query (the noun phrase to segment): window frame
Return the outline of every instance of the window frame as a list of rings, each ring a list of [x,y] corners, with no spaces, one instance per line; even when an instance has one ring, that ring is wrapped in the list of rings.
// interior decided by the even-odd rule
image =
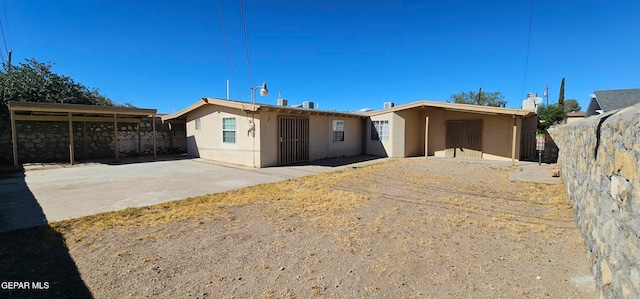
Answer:
[[[343,142],[345,137],[344,138],[344,133],[345,121],[343,120],[333,120],[332,122],[331,141],[334,142]],[[340,122],[341,126],[339,127],[338,125]]]
[[[199,116],[197,119],[196,117],[194,121],[195,123],[195,130],[199,131],[200,129],[201,131],[201,120]]]
[[[387,120],[372,120],[371,123],[371,134],[370,138],[371,140],[380,141],[388,141],[389,139],[389,121]]]
[[[236,118],[234,117],[223,117],[222,120],[222,142],[224,143],[235,144],[237,140],[237,135],[236,133],[237,129],[237,125]],[[232,120],[233,122],[233,128],[229,128],[225,126],[225,120]],[[233,134],[232,140],[229,140],[230,136],[224,136],[228,134],[224,134],[226,133],[230,133],[231,131]]]

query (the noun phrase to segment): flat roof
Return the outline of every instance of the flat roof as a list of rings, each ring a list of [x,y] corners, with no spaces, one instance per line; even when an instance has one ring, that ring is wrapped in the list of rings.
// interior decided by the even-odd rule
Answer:
[[[441,108],[446,110],[480,114],[497,115],[507,115],[528,116],[537,114],[534,110],[517,109],[487,106],[464,104],[440,102],[423,100],[415,102],[397,106],[390,108],[379,110],[370,111],[365,113],[368,116],[374,116],[388,113],[417,108],[423,108],[430,107]]]
[[[9,110],[17,113],[15,114],[28,114],[51,115],[66,115],[70,113],[76,114],[108,115],[112,116],[115,114],[125,116],[147,116],[156,114],[157,110],[155,109],[108,106],[87,105],[73,104],[43,103],[31,102],[25,102],[9,101]]]
[[[283,106],[257,103],[253,104],[249,102],[245,102],[215,98],[202,98],[201,100],[175,113],[162,116],[162,121],[168,121],[176,119],[184,119],[188,113],[201,107],[207,105],[216,105],[238,109],[246,112],[247,113],[254,113],[261,110],[268,111],[279,111],[293,113],[316,115],[328,115],[349,117],[366,118],[367,116],[363,114],[328,110],[313,109],[298,107]]]

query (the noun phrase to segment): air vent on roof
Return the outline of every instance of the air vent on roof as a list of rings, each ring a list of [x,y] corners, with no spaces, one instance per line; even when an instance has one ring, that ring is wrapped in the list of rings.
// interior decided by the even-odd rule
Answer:
[[[280,106],[288,106],[288,100],[283,98],[279,98],[278,100],[277,98],[277,105]]]
[[[384,109],[388,109],[394,107],[395,107],[395,103],[391,102],[384,102]]]
[[[310,109],[314,109],[314,102],[310,101],[304,101],[303,104],[303,108]]]

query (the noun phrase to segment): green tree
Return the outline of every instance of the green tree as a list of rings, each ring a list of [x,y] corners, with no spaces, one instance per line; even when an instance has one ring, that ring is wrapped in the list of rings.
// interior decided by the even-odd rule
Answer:
[[[564,92],[565,82],[565,78],[562,78],[559,95],[558,104],[561,106],[565,105],[564,104]]]
[[[478,93],[473,91],[466,92],[462,91],[462,92],[456,94],[452,94],[448,102],[458,103],[463,104],[469,104],[486,106],[501,107],[506,107],[506,102],[503,95],[499,91],[487,92],[480,92],[479,96]]]
[[[24,63],[11,66],[3,63],[3,68],[0,72],[0,120],[8,120],[8,102],[13,101],[59,103],[65,103],[110,106],[116,105],[114,101],[103,95],[95,88],[89,88],[79,83],[75,82],[72,78],[52,72],[53,63],[42,63],[33,59],[26,59]],[[2,129],[2,122],[0,122],[0,129]]]
[[[538,107],[538,131],[544,132],[551,126],[555,124],[562,123],[566,119],[566,115],[562,106],[558,104],[554,104],[550,105],[542,105]]]
[[[573,112],[577,112],[581,111],[582,107],[580,105],[577,100],[573,99],[566,99],[568,100],[564,100],[564,109],[565,113]]]

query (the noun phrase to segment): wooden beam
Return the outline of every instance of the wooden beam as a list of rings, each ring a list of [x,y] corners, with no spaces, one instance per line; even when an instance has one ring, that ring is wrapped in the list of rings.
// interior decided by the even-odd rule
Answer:
[[[425,158],[428,158],[428,148],[429,130],[429,116],[426,116],[425,119],[425,144],[424,148],[425,152]]]
[[[73,137],[74,133],[73,128],[72,113],[68,111],[68,116],[69,136],[69,150],[70,160],[70,164],[73,165],[75,164],[74,151],[74,142]]]
[[[84,157],[82,157],[86,160],[88,156],[87,151],[87,146],[86,129],[86,122],[83,122],[83,139]]]
[[[155,118],[155,114],[153,114],[152,116],[152,120],[153,138],[153,150],[154,158],[155,160],[157,156],[156,149],[156,129]]]
[[[84,105],[78,104],[68,104],[46,103],[23,102],[11,101],[10,100],[9,105],[10,110],[17,111],[43,112],[50,113],[58,112],[61,113],[90,113],[110,115],[113,114],[118,114],[136,116],[146,116],[157,113],[157,109],[136,108],[132,108],[108,106]]]
[[[515,166],[515,161],[516,143],[517,124],[517,119],[516,115],[513,115],[513,120],[514,120],[513,124],[512,143],[512,166]]]
[[[64,122],[68,121],[68,116],[39,115],[25,115],[15,114],[15,120],[30,121],[57,121]],[[115,119],[112,117],[93,117],[73,116],[71,121],[77,122],[81,121],[92,122],[111,122]],[[119,122],[124,123],[139,123],[141,118],[120,118]]]
[[[18,162],[17,143],[17,133],[15,119],[15,115],[14,111],[10,111],[11,125],[12,138],[13,152],[14,166],[17,170],[18,166]]]
[[[118,123],[117,114],[114,114],[113,121],[114,119],[114,138],[115,158],[117,160],[119,160],[118,138]]]

